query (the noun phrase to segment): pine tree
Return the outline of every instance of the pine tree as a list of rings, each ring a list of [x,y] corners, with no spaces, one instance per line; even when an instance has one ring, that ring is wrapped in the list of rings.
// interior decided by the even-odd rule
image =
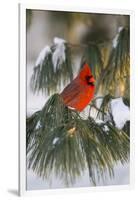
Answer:
[[[113,103],[116,102],[121,103],[124,107],[124,109],[129,109],[130,101],[129,95],[130,91],[129,83],[130,71],[129,38],[129,27],[121,27],[113,41],[97,43],[91,42],[79,46],[83,48],[84,52],[81,63],[80,70],[84,62],[88,63],[96,80],[96,90],[95,97],[87,107],[87,117],[83,112],[80,113],[65,106],[61,97],[58,93],[56,93],[63,83],[65,85],[74,78],[73,72],[72,55],[73,50],[76,46],[56,37],[51,47],[46,47],[41,52],[35,65],[31,81],[31,87],[34,93],[38,93],[40,92],[51,95],[50,97],[42,109],[36,112],[31,116],[27,118],[26,140],[27,158],[27,167],[32,169],[40,176],[44,178],[49,178],[52,173],[64,180],[65,184],[73,184],[77,178],[83,174],[84,170],[88,169],[89,173],[89,178],[93,185],[97,184],[96,180],[104,179],[108,173],[112,178],[114,174],[114,167],[119,161],[123,164],[129,161],[129,146],[130,134],[129,121],[127,120],[121,125],[119,127],[116,117]]]

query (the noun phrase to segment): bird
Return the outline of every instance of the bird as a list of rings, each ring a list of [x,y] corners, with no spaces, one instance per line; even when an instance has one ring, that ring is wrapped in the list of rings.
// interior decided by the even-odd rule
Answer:
[[[92,74],[90,67],[87,63],[84,63],[81,70],[77,76],[66,86],[60,94],[63,100],[63,103],[68,107],[75,110],[80,112],[84,110],[84,109],[90,102],[94,97],[95,87],[95,80],[93,75]]]

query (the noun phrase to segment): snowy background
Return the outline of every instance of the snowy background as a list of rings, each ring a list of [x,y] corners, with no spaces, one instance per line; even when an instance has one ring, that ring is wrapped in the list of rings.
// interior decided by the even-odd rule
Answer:
[[[71,36],[68,32],[67,25],[68,24],[59,22],[58,25],[53,19],[51,20],[48,12],[40,11],[33,11],[32,15],[31,24],[27,30],[27,115],[30,115],[36,111],[42,108],[49,96],[42,95],[40,92],[39,95],[34,95],[30,88],[30,80],[33,70],[34,64],[42,61],[38,59],[38,55],[43,48],[47,45],[51,45],[54,37],[59,37],[63,38],[68,41],[71,40],[77,41],[82,39],[86,32],[86,26],[81,24],[72,28],[72,32]],[[64,184],[60,180],[53,176],[53,181],[48,180],[44,180],[36,175],[33,171],[27,169],[27,189],[30,190],[38,189],[59,188],[65,188]],[[129,164],[125,164],[123,167],[119,162],[115,169],[115,175],[113,179],[111,179],[107,176],[106,180],[104,182],[100,182],[96,185],[116,185],[129,184]],[[111,102],[113,103],[111,104],[115,122],[117,127],[121,128],[125,122],[125,121],[129,120],[129,109],[123,104],[122,99],[118,99]],[[117,34],[113,35],[115,31],[117,33],[118,22],[117,17],[110,16],[110,19],[112,22],[112,26],[109,27],[108,36],[111,37],[111,36],[115,38],[113,41],[113,45],[116,45],[116,40]],[[80,177],[72,187],[87,187],[92,185],[89,180],[88,171],[86,171],[81,178]],[[76,59],[75,63],[79,63],[79,51],[76,56],[78,59]],[[120,23],[125,23],[121,18]],[[78,37],[73,37],[75,32]],[[106,20],[109,21],[105,17]],[[82,33],[84,34],[82,37]],[[54,60],[56,61],[56,57]]]

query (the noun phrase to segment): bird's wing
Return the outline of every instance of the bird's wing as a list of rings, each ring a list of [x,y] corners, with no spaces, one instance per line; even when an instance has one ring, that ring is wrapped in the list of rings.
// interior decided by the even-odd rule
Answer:
[[[75,80],[73,81],[68,85],[66,86],[68,87],[65,87],[61,94],[61,95],[63,99],[65,104],[69,103],[70,102],[80,94],[80,84],[78,80],[77,81]]]

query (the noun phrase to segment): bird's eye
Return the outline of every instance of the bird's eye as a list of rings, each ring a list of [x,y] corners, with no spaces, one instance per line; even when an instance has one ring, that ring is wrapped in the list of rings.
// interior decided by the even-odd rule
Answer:
[[[91,76],[86,76],[86,80],[88,81],[92,78],[92,74]]]
[[[89,85],[94,85],[95,80],[93,76],[92,75],[90,76],[86,76],[86,80]]]

